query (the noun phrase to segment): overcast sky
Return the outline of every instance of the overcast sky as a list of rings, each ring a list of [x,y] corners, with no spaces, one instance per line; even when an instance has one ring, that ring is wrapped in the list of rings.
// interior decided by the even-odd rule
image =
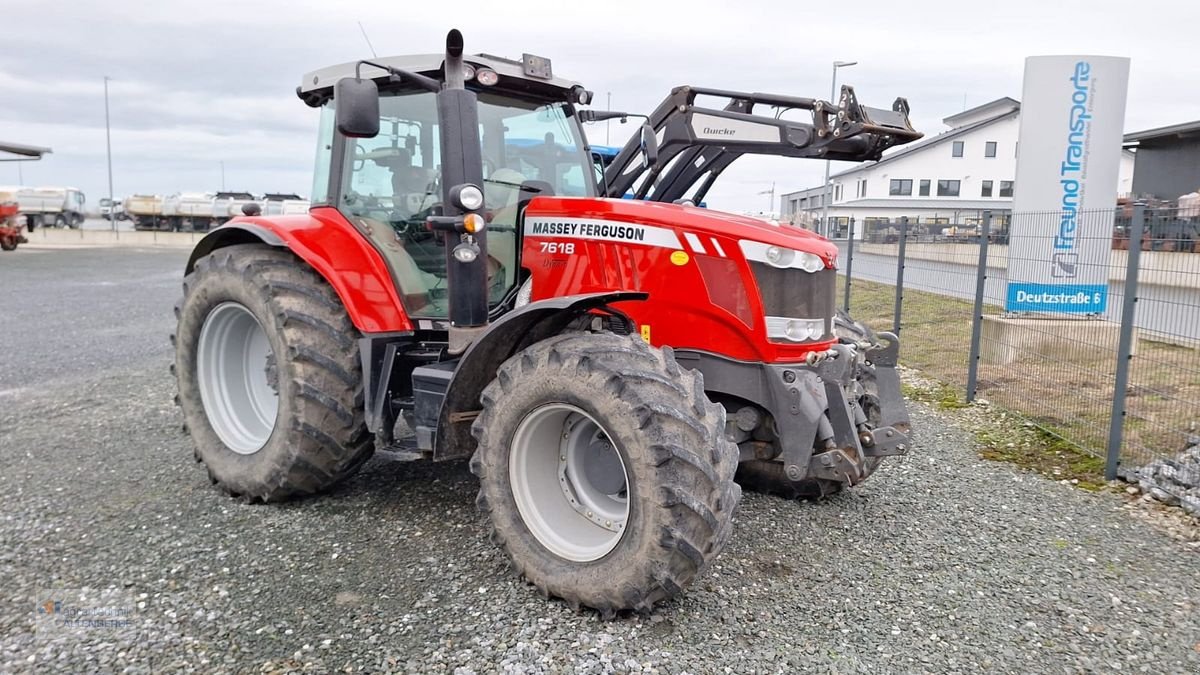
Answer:
[[[1132,57],[1126,131],[1200,119],[1200,62],[1195,53],[1200,4],[1181,0],[1101,1],[1009,0],[987,3],[933,1],[808,3],[781,0],[620,2],[440,2],[358,0],[344,3],[295,0],[111,1],[0,0],[4,46],[0,51],[0,139],[54,148],[43,162],[21,164],[25,185],[74,185],[85,190],[91,207],[106,193],[103,76],[109,76],[115,194],[219,190],[223,160],[227,189],[310,193],[316,114],[293,95],[303,72],[370,55],[357,23],[361,20],[379,55],[438,52],[449,26],[462,29],[469,51],[514,56],[527,52],[551,57],[555,74],[579,81],[596,92],[600,108],[611,91],[613,108],[648,113],[675,85],[686,84],[828,98],[832,60],[857,60],[860,65],[840,71],[864,103],[886,108],[897,95],[909,98],[916,127],[930,136],[943,130],[942,117],[1003,96],[1020,97],[1024,57],[1045,54],[1100,54]],[[779,192],[820,184],[823,164],[816,161],[744,158],[724,174],[709,198],[710,205],[728,210],[766,210],[772,181]],[[17,164],[0,162],[0,185],[18,182]],[[591,141],[604,143],[605,126],[589,125]],[[634,130],[612,124],[613,145]]]

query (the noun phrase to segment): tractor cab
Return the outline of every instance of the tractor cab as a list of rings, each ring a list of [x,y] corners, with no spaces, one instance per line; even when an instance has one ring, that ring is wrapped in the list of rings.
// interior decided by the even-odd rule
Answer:
[[[442,80],[443,54],[379,59],[370,65],[349,63],[308,74],[298,93],[305,102],[321,109],[320,136],[312,204],[333,206],[364,231],[389,264],[409,316],[434,319],[449,317],[448,261],[444,234],[428,228],[428,217],[443,213],[443,137],[436,94],[420,78]],[[591,95],[576,83],[552,76],[549,61],[527,55],[521,62],[488,55],[463,56],[464,87],[475,94],[480,163],[475,167],[482,179],[487,227],[485,265],[487,306],[493,313],[519,284],[518,211],[523,195],[596,196],[596,174],[574,106]],[[378,91],[378,134],[368,138],[350,138],[337,131],[338,104],[333,85],[347,77],[375,81]],[[394,75],[393,70],[418,75],[413,78]]]

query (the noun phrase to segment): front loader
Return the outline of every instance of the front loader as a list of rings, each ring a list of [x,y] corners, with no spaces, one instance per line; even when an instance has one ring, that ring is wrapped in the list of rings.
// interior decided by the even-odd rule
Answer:
[[[592,92],[553,73],[550,60],[526,54],[519,60],[464,54],[461,33],[450,31],[445,53],[358,61],[306,74],[296,93],[321,114],[312,208],[307,215],[239,217],[203,237],[188,260],[175,335],[178,398],[200,462],[221,490],[250,501],[275,501],[323,492],[353,474],[379,447],[398,457],[465,460],[481,482],[478,501],[515,570],[543,593],[611,615],[620,610],[645,610],[676,593],[701,574],[727,543],[741,492],[735,473],[748,485],[790,496],[817,497],[863,481],[883,457],[907,451],[908,424],[894,368],[899,342],[835,316],[836,247],[815,234],[693,206],[656,201],[652,188],[675,174],[681,146],[650,121],[613,162],[651,175],[636,199],[605,198],[623,175],[598,180],[580,123]],[[767,125],[807,156],[875,160],[885,148],[915,139],[903,105],[890,117],[875,120],[844,96],[839,106],[811,101],[813,124]],[[760,120],[747,112],[724,123],[751,125]]]

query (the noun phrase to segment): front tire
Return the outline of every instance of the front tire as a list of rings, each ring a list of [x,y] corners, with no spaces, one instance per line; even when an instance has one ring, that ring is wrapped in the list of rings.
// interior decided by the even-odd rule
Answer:
[[[724,438],[724,409],[705,398],[701,374],[678,367],[669,349],[653,349],[639,339],[606,334],[571,333],[536,343],[505,362],[482,395],[483,409],[472,428],[479,445],[470,466],[482,482],[477,504],[491,516],[494,540],[506,551],[514,569],[546,595],[598,610],[605,618],[625,609],[648,611],[654,603],[674,596],[704,571],[727,543],[741,490],[734,481],[738,449]],[[587,455],[582,466],[572,467],[570,454]],[[571,445],[580,436],[583,446]]]
[[[198,260],[192,273],[184,279],[184,298],[176,305],[177,324],[175,369],[179,404],[196,447],[196,459],[206,465],[211,481],[230,494],[250,500],[273,501],[323,492],[352,474],[373,454],[373,443],[364,419],[361,367],[357,345],[358,334],[335,292],[317,273],[288,252],[257,245],[239,245],[222,248]]]

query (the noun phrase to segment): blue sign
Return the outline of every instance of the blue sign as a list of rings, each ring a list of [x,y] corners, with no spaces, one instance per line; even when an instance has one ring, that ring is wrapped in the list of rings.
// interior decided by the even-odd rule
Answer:
[[[1099,314],[1105,312],[1107,300],[1107,284],[1067,284],[1010,282],[1007,287],[1007,294],[1005,307],[1007,311],[1069,313],[1078,314]]]

